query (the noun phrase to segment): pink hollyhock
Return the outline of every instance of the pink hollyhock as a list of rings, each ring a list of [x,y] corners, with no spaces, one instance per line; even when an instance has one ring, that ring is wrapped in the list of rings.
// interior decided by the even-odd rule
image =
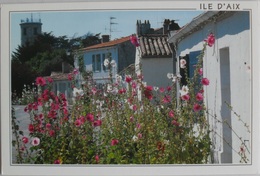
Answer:
[[[97,154],[95,157],[96,163],[100,162],[99,161],[99,156]]]
[[[208,35],[207,39],[203,40],[208,44],[208,46],[212,47],[214,45],[215,41],[215,37],[212,33]]]
[[[130,118],[130,122],[133,122],[134,121],[134,117],[132,115]]]
[[[165,90],[165,88],[164,87],[160,87],[159,90],[162,94]]]
[[[34,132],[34,128],[33,124],[29,124],[28,127],[28,129],[30,133]]]
[[[187,63],[185,59],[181,59],[180,62],[180,68],[186,68],[186,63]]]
[[[37,85],[44,86],[46,85],[46,80],[42,77],[37,77],[36,80],[36,85],[39,86]]]
[[[133,111],[136,111],[137,110],[137,106],[135,105],[133,105],[132,108]]]
[[[140,129],[141,128],[141,124],[138,123],[136,127],[138,128],[136,129]]]
[[[132,77],[130,76],[126,76],[125,79],[126,82],[129,83],[132,81]]]
[[[203,75],[203,68],[200,68],[198,72],[200,74],[198,75]]]
[[[79,71],[76,67],[73,71],[73,74],[76,75],[80,72]]]
[[[142,138],[142,134],[140,133],[138,133],[138,139],[141,139]]]
[[[50,130],[49,133],[49,134],[52,138],[55,134],[55,131],[54,130]]]
[[[190,97],[188,94],[184,94],[186,95],[181,96],[181,99],[187,101],[191,98]]]
[[[174,126],[179,126],[180,125],[179,122],[178,122],[175,120],[173,120],[172,123]]]
[[[116,139],[112,139],[111,142],[111,146],[114,146],[118,144],[120,142]]]
[[[207,78],[203,78],[201,82],[202,82],[202,84],[206,86],[209,85],[209,80]]]
[[[134,90],[137,86],[136,82],[134,80],[131,85]]]
[[[48,117],[54,119],[56,119],[57,113],[55,110],[50,110],[48,114]]]
[[[51,128],[51,124],[49,123],[46,124],[46,129],[50,129]]]
[[[131,37],[130,35],[130,40],[132,44],[136,47],[140,46],[138,40],[136,36],[132,35]]]
[[[61,161],[58,159],[54,161],[54,164],[61,164]]]
[[[95,121],[94,120],[94,115],[90,113],[88,113],[86,117],[87,120],[91,122]]]
[[[23,137],[22,140],[24,144],[28,143],[28,141],[29,141],[27,137]]]
[[[163,103],[170,103],[171,101],[171,97],[168,95],[166,95],[163,99]]]
[[[200,111],[201,109],[202,111],[202,106],[196,103],[195,103],[193,107],[193,110],[196,112]]]
[[[120,89],[118,91],[119,94],[123,94],[126,93],[126,89],[124,88]]]
[[[197,93],[196,96],[196,100],[198,101],[202,101],[203,99],[203,95],[201,93]]]
[[[34,137],[32,140],[31,144],[34,146],[38,146],[40,143],[40,139],[38,137]]]
[[[168,114],[170,118],[171,116],[171,118],[174,117],[174,111],[172,110],[170,110]]]
[[[74,123],[76,127],[82,126],[81,125],[82,123],[80,119],[76,119]]]
[[[138,79],[143,80],[144,76],[142,74],[138,74],[140,75],[137,75]]]
[[[70,72],[70,74],[68,74],[68,80],[73,80],[73,76]]]
[[[48,77],[47,80],[49,83],[53,83],[53,79],[50,77]]]
[[[150,100],[153,98],[153,94],[152,93],[153,87],[151,86],[146,86],[144,92],[145,97]]]
[[[95,127],[100,126],[102,125],[102,121],[101,120],[97,120],[93,122],[93,126]]]
[[[97,89],[96,88],[92,88],[92,90],[91,90],[94,95],[97,93]]]
[[[167,91],[171,91],[172,90],[171,86],[167,86]]]

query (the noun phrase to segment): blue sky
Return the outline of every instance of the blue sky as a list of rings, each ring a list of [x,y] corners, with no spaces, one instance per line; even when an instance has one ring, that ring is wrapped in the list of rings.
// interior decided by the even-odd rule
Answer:
[[[191,21],[193,18],[202,13],[202,11],[179,11],[175,10],[167,11],[143,11],[125,11],[106,11],[66,11],[50,12],[46,11],[42,12],[26,12],[20,13],[11,12],[11,51],[14,51],[20,44],[21,33],[20,30],[20,25],[21,20],[30,19],[32,14],[34,19],[41,19],[43,32],[50,32],[57,37],[65,35],[69,38],[75,36],[81,36],[89,32],[94,34],[101,33],[101,35],[110,34],[109,30],[110,28],[110,17],[116,17],[111,21],[118,24],[112,25],[113,32],[111,34],[112,39],[118,38],[130,35],[136,33],[136,21],[140,19],[143,23],[145,20],[149,20],[152,28],[157,28],[162,27],[162,22],[166,19],[175,20],[181,27]]]

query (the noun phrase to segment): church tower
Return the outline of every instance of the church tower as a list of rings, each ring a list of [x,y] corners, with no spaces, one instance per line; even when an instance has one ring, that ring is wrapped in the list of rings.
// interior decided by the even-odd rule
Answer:
[[[33,15],[31,13],[31,19],[27,18],[25,19],[27,20],[21,20],[20,26],[21,28],[21,45],[32,44],[34,41],[36,36],[42,33],[42,26],[41,19],[33,19]]]

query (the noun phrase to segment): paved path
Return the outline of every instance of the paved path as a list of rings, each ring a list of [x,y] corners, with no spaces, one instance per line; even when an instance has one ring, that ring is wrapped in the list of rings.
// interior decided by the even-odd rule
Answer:
[[[16,123],[19,125],[19,129],[24,132],[24,135],[28,136],[29,132],[28,129],[28,125],[30,122],[29,118],[29,114],[24,112],[24,110],[25,106],[23,105],[15,105],[13,106],[15,110],[15,115],[17,119],[18,122],[19,120],[19,123]],[[16,155],[17,153],[15,148],[13,146],[12,149],[12,163],[16,163]],[[11,140],[15,139],[13,135],[13,139]]]

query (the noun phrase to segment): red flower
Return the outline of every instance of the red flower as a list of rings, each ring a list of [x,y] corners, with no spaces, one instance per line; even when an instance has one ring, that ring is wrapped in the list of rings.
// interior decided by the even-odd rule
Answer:
[[[212,33],[208,35],[207,39],[203,40],[208,44],[208,46],[212,47],[214,45],[215,41],[215,37]]]
[[[193,107],[193,110],[196,112],[200,111],[201,109],[202,111],[202,106],[196,103],[195,103]]]
[[[99,161],[99,156],[97,154],[95,157],[96,163],[100,162]]]
[[[190,97],[188,94],[186,94],[182,96],[181,99],[187,101],[191,98]]]
[[[197,93],[196,96],[196,100],[198,101],[202,101],[203,99],[203,95],[201,93]]]
[[[163,103],[170,103],[171,99],[172,98],[168,95],[166,95],[163,99]]]
[[[174,117],[174,111],[172,109],[171,111],[169,111],[168,115],[170,116],[168,117],[172,117],[170,118]]]
[[[152,92],[153,88],[152,86],[146,86],[144,92],[144,94],[147,99],[152,100],[153,96]]]
[[[136,47],[140,46],[138,40],[136,36],[132,35],[131,37],[130,35],[130,40],[132,44]]]
[[[95,121],[94,120],[94,115],[90,113],[88,113],[86,117],[87,120],[91,122]]]
[[[54,130],[50,130],[49,133],[49,134],[52,138],[55,134],[55,131]]]
[[[30,133],[34,132],[34,128],[33,124],[29,124],[28,127],[28,129]]]
[[[49,83],[52,83],[53,81],[54,80],[50,77],[47,78],[47,79]]]
[[[123,89],[119,89],[118,93],[121,94],[122,94],[126,93],[126,89],[122,88]]]
[[[162,94],[165,90],[165,88],[164,87],[160,87],[159,90]]]
[[[22,140],[24,144],[28,143],[28,141],[29,141],[27,137],[23,137]]]
[[[73,76],[70,72],[70,74],[68,74],[68,80],[71,80],[69,81],[73,80]]]
[[[61,162],[58,158],[58,160],[56,160],[55,159],[54,164],[61,164]]]
[[[180,125],[179,122],[178,122],[175,120],[173,120],[172,123],[173,125],[178,127]]]
[[[42,77],[37,77],[36,80],[36,85],[38,85],[42,86],[46,85],[46,80]]]
[[[76,119],[78,120],[74,120],[76,121],[74,123],[76,127],[82,126],[81,125],[82,123],[80,119]]]
[[[101,126],[102,122],[101,120],[97,120],[93,122],[94,127]]]
[[[112,139],[111,144],[111,146],[117,145],[119,142],[117,139]]]
[[[209,85],[209,80],[207,78],[203,78],[201,82],[202,82],[202,84],[206,86]]]
[[[132,79],[131,76],[126,76],[125,79],[126,82],[129,83],[133,80]]]

